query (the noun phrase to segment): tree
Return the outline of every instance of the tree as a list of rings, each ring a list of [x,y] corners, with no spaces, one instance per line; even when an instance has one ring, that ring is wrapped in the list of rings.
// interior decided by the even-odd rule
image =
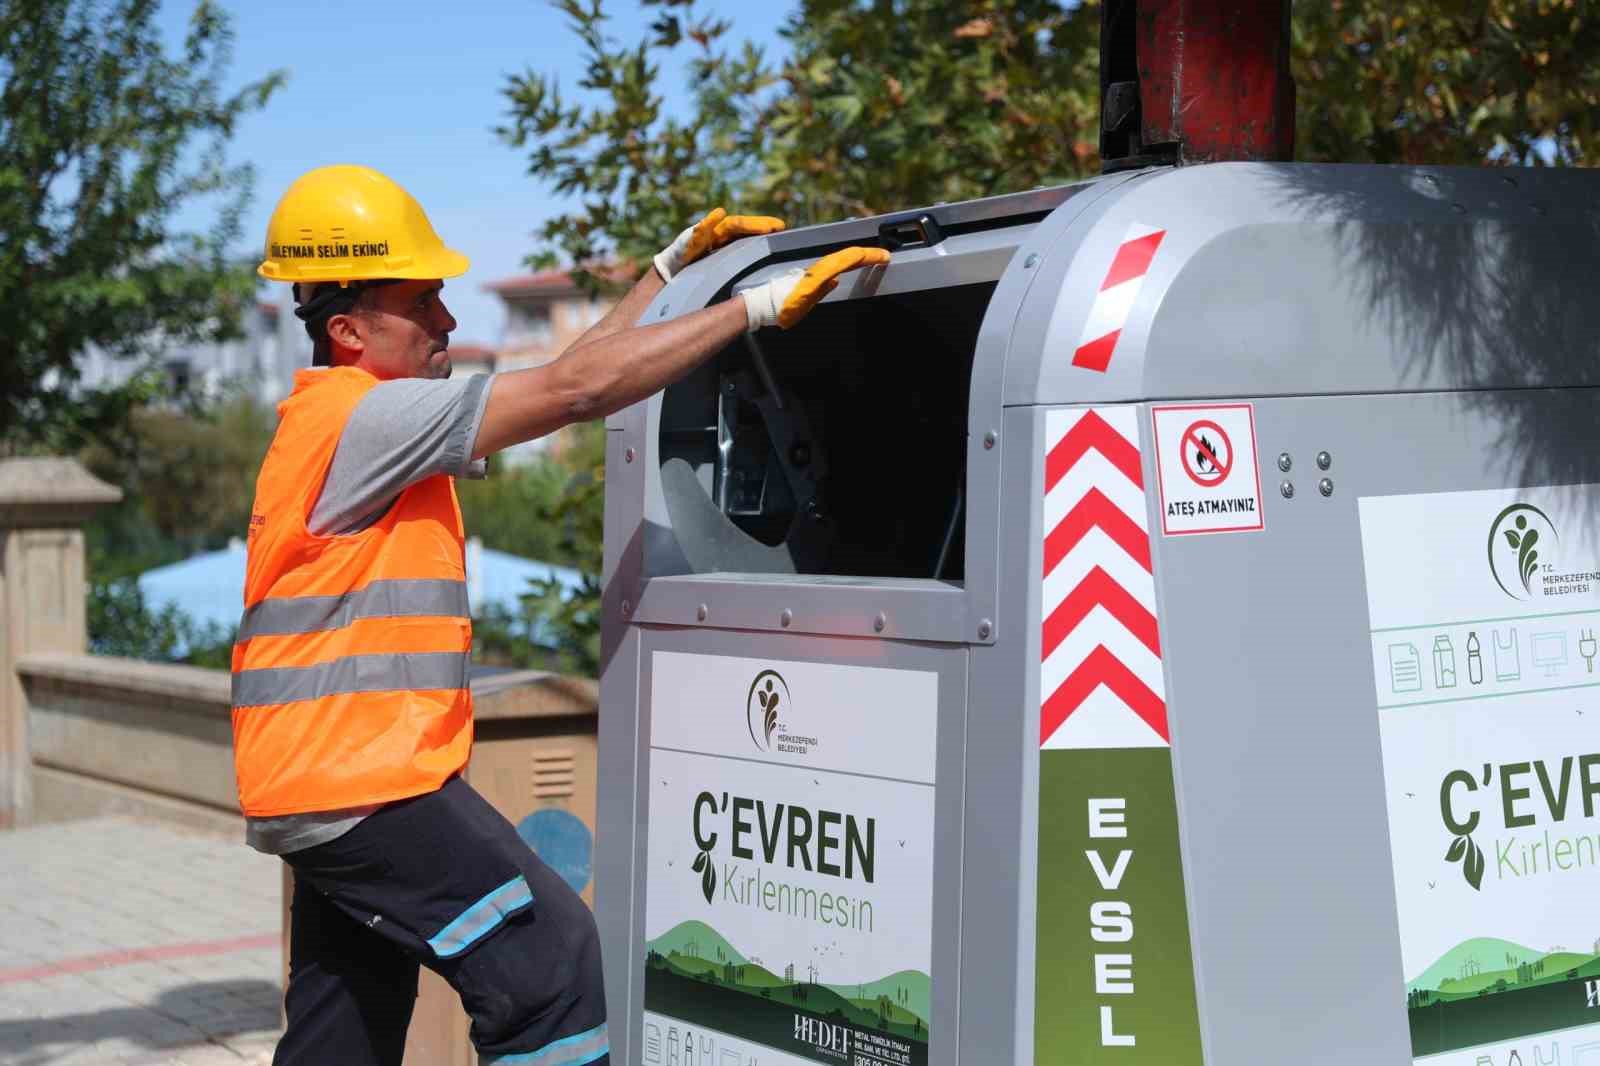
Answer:
[[[151,352],[159,344],[220,338],[236,332],[238,312],[254,294],[250,270],[227,257],[250,186],[250,169],[227,165],[223,151],[240,118],[264,105],[283,78],[274,73],[231,94],[220,91],[233,44],[229,20],[208,0],[197,3],[180,55],[168,56],[154,21],[158,0],[14,0],[0,7],[0,295],[0,450],[66,449],[122,423],[141,395],[113,389],[86,396],[74,389],[77,359],[90,347],[127,357]],[[194,201],[218,203],[216,221],[208,233],[181,232],[175,219]]]
[[[781,32],[789,53],[775,61],[750,44],[730,44],[730,22],[700,15],[691,0],[640,0],[660,12],[646,40],[622,44],[606,36],[603,0],[561,0],[589,66],[578,86],[593,102],[573,103],[552,77],[530,71],[508,79],[508,120],[498,131],[510,146],[528,150],[529,173],[581,204],[541,227],[535,263],[590,265],[616,258],[640,265],[698,213],[716,205],[776,213],[800,225],[1023,189],[1097,173],[1099,1],[800,0]],[[1593,163],[1600,104],[1600,14],[1578,0],[1331,0],[1293,6],[1293,49],[1299,158],[1310,161],[1437,163]],[[693,112],[683,119],[667,114],[658,82],[663,58],[689,48]]]
[[[100,570],[95,576],[121,576],[175,560],[195,552],[220,548],[247,531],[256,478],[276,427],[275,413],[242,394],[213,404],[179,407],[159,406],[137,410],[129,417],[123,447],[97,441],[80,454],[90,471],[124,490],[124,500],[91,523],[88,536],[92,556],[98,550],[125,563],[125,570],[114,575]]]
[[[1037,0],[972,4],[933,0],[863,5],[836,0],[803,0],[781,32],[792,53],[773,64],[758,47],[727,45],[728,21],[699,15],[691,0],[642,0],[661,11],[646,41],[622,46],[605,36],[603,0],[561,0],[589,64],[579,88],[599,96],[594,106],[570,103],[553,78],[532,71],[510,78],[505,90],[511,112],[501,134],[511,146],[529,149],[529,172],[582,202],[582,208],[549,221],[538,233],[545,246],[533,261],[544,266],[564,258],[581,267],[616,257],[640,265],[686,224],[717,203],[783,215],[792,225],[871,214],[910,204],[961,199],[1059,181],[1087,173],[1096,154],[1098,7]],[[665,114],[657,80],[662,57],[687,44],[695,50],[691,70],[695,114],[683,120]]]
[[[576,426],[571,443],[558,461],[569,473],[562,492],[552,503],[539,509],[534,518],[557,533],[554,561],[576,568],[583,575],[580,589],[567,593],[556,580],[536,582],[522,600],[531,615],[539,618],[558,646],[558,665],[567,671],[596,677],[600,667],[601,575],[603,550],[605,429],[602,420]]]
[[[1301,159],[1349,162],[1477,165],[1482,163],[1592,165],[1598,160],[1596,138],[1600,119],[1600,12],[1583,0],[1332,0],[1295,4],[1293,70],[1297,86],[1297,151]]]
[[[123,489],[123,500],[95,516],[85,528],[89,580],[88,625],[91,650],[96,653],[162,661],[178,659],[198,665],[227,669],[231,656],[232,626],[200,625],[171,605],[158,612],[148,608],[135,582],[139,573],[201,551],[220,548],[247,530],[255,479],[275,427],[272,412],[241,396],[212,406],[183,409],[152,407],[132,411],[117,446],[98,441],[79,455],[93,473]]]

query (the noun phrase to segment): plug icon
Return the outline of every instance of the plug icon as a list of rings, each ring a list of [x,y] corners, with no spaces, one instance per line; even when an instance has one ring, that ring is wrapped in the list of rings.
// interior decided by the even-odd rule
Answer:
[[[1580,630],[1580,637],[1578,648],[1580,655],[1586,659],[1586,672],[1592,673],[1595,656],[1600,647],[1597,643],[1593,630]]]

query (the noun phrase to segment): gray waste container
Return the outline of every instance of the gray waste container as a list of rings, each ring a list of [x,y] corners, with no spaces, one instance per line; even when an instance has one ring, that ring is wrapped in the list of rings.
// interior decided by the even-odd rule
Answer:
[[[736,244],[677,277],[646,313],[651,322],[690,312],[789,265],[854,242],[897,247],[887,269],[850,277],[802,326],[735,343],[695,374],[609,422],[598,892],[616,1061],[653,1066],[1060,1064],[1600,1064],[1600,706],[1593,697],[1600,599],[1597,403],[1600,181],[1577,172],[1227,164],[1119,174],[1076,185],[800,230]]]

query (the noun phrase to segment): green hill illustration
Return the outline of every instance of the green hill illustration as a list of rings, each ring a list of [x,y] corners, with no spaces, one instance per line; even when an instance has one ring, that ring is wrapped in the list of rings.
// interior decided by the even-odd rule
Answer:
[[[736,980],[740,986],[753,989],[776,988],[785,984],[782,978],[773,974],[758,964],[753,963],[733,964],[737,971]],[[697,977],[708,974],[717,975],[720,979],[724,974],[728,964],[671,953],[664,956],[672,967],[688,975]]]
[[[1590,1022],[1586,982],[1600,976],[1600,953],[1564,950],[1540,951],[1501,938],[1483,937],[1466,940],[1453,948],[1406,985],[1413,1053],[1420,1056],[1562,1029]]]
[[[1408,981],[1406,987],[1408,992],[1420,990],[1437,990],[1445,979],[1460,980],[1471,975],[1472,970],[1499,970],[1507,967],[1506,955],[1522,960],[1538,959],[1543,953],[1513,942],[1496,938],[1475,938],[1463,942],[1447,952],[1418,976]]]
[[[687,957],[712,960],[719,964],[730,962],[739,965],[748,962],[725,939],[710,926],[697,920],[688,920],[680,923],[661,936],[647,942],[648,949],[666,955],[676,954]]]
[[[813,970],[799,971],[793,960],[751,961],[711,927],[699,921],[686,921],[647,943],[645,984],[647,1005],[748,1038],[770,1040],[785,1028],[792,1029],[794,1010],[903,1039],[918,1049],[914,1061],[925,1062],[931,999],[931,979],[919,971],[905,970],[868,982],[834,985],[816,981]],[[768,968],[782,965],[783,976]]]
[[[916,971],[906,970],[864,985],[829,985],[829,987],[855,1002],[875,1003],[880,997],[886,996],[895,1004],[914,1016],[925,1019],[931,1016],[931,981],[929,976]]]

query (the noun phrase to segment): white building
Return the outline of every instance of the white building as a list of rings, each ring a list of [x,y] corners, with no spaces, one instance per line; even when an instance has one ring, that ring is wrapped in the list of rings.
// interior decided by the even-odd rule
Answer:
[[[272,286],[276,302],[259,301],[251,305],[240,318],[241,338],[223,343],[171,345],[145,363],[136,359],[116,358],[92,348],[78,360],[81,386],[92,388],[124,383],[144,367],[154,364],[175,387],[190,389],[208,398],[219,398],[231,388],[242,389],[264,406],[273,406],[291,390],[294,369],[305,364],[309,345],[301,322],[293,316],[288,287]]]

